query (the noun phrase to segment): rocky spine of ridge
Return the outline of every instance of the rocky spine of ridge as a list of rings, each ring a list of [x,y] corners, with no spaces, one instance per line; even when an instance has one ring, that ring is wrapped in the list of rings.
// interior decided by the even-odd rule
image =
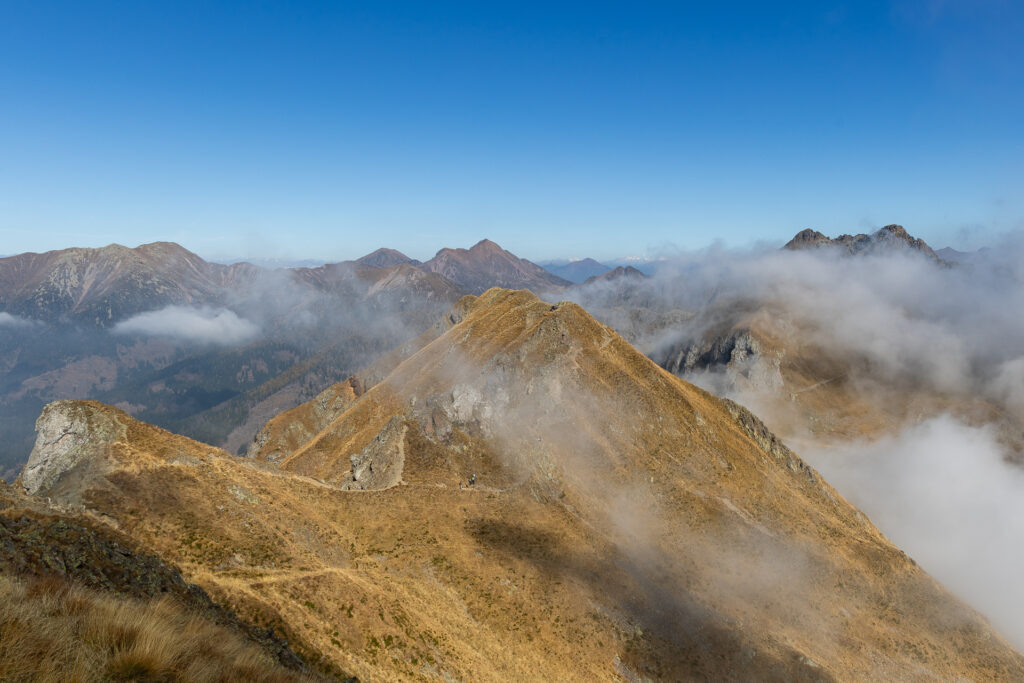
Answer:
[[[905,250],[921,254],[937,262],[945,263],[924,240],[912,236],[900,225],[893,224],[882,227],[874,233],[853,235],[845,234],[835,238],[830,238],[822,233],[809,228],[797,233],[782,249],[796,251],[809,249],[834,248],[851,255],[884,253],[899,250]]]

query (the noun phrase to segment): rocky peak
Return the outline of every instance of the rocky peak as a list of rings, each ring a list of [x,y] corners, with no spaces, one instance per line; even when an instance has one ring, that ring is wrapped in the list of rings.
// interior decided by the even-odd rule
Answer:
[[[849,235],[845,234],[832,238],[812,229],[806,229],[798,233],[782,248],[789,250],[796,250],[826,248],[837,248],[851,255],[886,253],[896,250],[908,250],[920,253],[933,260],[942,263],[942,261],[925,241],[909,234],[904,227],[896,224],[889,224],[870,234]]]
[[[823,244],[831,243],[831,239],[822,233],[811,228],[807,228],[798,233],[786,244],[784,248],[789,249],[796,249],[819,246]]]

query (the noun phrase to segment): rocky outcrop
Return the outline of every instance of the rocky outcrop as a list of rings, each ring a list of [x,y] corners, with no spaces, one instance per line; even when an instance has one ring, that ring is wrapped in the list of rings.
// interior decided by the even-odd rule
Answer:
[[[37,440],[19,479],[23,487],[31,494],[44,494],[57,483],[60,478],[86,460],[101,460],[112,442],[125,438],[126,427],[116,419],[110,411],[98,409],[89,402],[62,400],[47,405],[36,422]]]
[[[401,482],[405,459],[404,439],[408,428],[401,417],[395,416],[387,424],[361,452],[351,456],[352,469],[347,480],[340,485],[343,490],[380,490],[392,487]]]
[[[662,367],[675,374],[681,376],[700,371],[723,371],[731,385],[759,391],[774,391],[784,386],[780,369],[781,353],[767,348],[748,330],[736,330],[724,335],[685,343],[671,348],[661,354],[651,354]]]

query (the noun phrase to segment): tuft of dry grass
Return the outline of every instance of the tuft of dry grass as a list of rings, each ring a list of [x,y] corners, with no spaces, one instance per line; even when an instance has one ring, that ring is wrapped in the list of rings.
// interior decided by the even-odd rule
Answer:
[[[144,601],[98,592],[58,579],[26,579],[0,574],[0,681],[71,681],[222,682],[230,681],[277,682],[309,680],[301,675],[284,668],[242,637],[182,607],[169,597]]]

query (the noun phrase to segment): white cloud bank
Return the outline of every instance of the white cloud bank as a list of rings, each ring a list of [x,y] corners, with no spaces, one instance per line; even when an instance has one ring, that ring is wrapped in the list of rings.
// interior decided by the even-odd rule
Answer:
[[[169,306],[159,310],[141,313],[118,323],[113,327],[113,332],[119,334],[136,334],[166,337],[190,342],[229,345],[243,344],[255,338],[259,332],[259,327],[252,322],[240,317],[231,310],[205,307]]]
[[[991,429],[967,426],[949,417],[938,417],[912,427],[899,434],[868,443],[856,443],[803,453],[831,484],[867,515],[890,539],[951,590],[986,615],[998,629],[1019,648],[1024,647],[1024,583],[1021,579],[1024,555],[1024,470],[1003,460],[1003,451]]]

